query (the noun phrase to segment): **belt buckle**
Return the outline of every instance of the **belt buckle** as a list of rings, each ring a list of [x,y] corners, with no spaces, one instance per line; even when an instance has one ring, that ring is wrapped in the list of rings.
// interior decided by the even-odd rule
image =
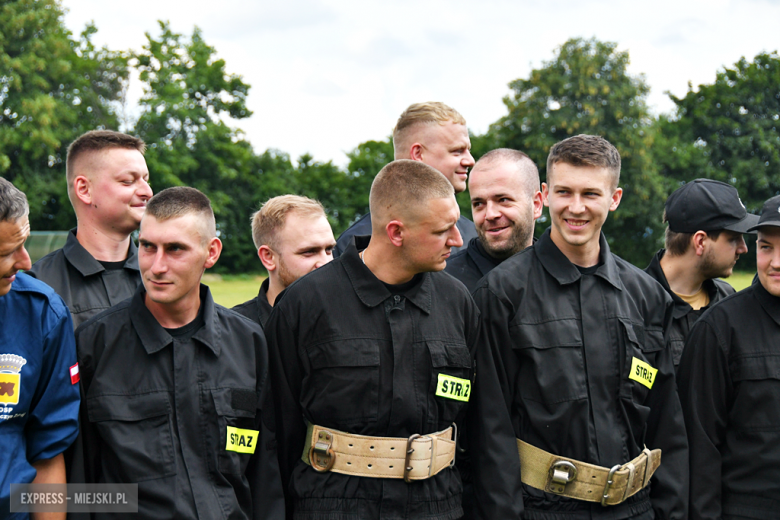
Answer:
[[[405,459],[404,466],[404,471],[403,478],[405,482],[410,483],[411,481],[409,474],[409,472],[413,469],[410,464],[411,462],[411,455],[415,450],[411,447],[414,440],[422,436],[419,434],[412,434],[407,440],[407,446]]]
[[[575,465],[569,461],[565,460],[558,460],[552,464],[549,470],[550,483],[549,485],[550,491],[557,494],[561,494],[564,492],[566,484],[574,481],[577,475],[578,471]]]
[[[617,471],[621,468],[621,465],[614,465],[609,471],[602,496],[601,503],[602,506],[606,506],[609,505],[605,502],[609,499],[609,492],[610,488],[614,482],[614,476]]]
[[[335,454],[332,448],[333,437],[331,433],[325,430],[318,431],[318,441],[311,448],[309,452],[309,461],[312,468],[319,472],[326,472],[331,470],[335,462]]]

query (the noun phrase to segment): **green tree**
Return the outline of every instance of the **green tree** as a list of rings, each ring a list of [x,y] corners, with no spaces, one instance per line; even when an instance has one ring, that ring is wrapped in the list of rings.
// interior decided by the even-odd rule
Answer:
[[[250,209],[257,205],[257,194],[265,192],[260,186],[267,176],[258,174],[264,159],[258,158],[240,130],[230,126],[223,120],[246,118],[252,114],[246,106],[246,97],[250,87],[238,75],[226,73],[224,60],[216,58],[216,50],[205,42],[199,29],[195,28],[191,37],[173,32],[167,22],[160,22],[161,36],[155,37],[147,33],[147,43],[141,52],[134,55],[133,63],[144,86],[144,93],[140,101],[141,115],[135,126],[135,133],[145,140],[148,146],[146,158],[155,192],[176,185],[192,186],[206,193],[211,199],[224,249],[216,270],[224,272],[257,271],[249,221]]]
[[[385,165],[394,160],[394,149],[391,136],[382,141],[371,140],[360,144],[347,154],[349,161],[347,169],[350,180],[350,193],[347,202],[348,224],[351,224],[369,211],[369,194],[371,185],[376,175]]]
[[[582,133],[600,135],[615,145],[621,154],[622,165],[620,186],[624,189],[623,200],[618,210],[609,217],[604,229],[612,251],[640,266],[645,266],[662,241],[661,215],[664,201],[664,185],[651,158],[652,122],[645,101],[649,88],[642,77],[635,77],[628,74],[629,54],[616,49],[617,44],[591,39],[571,39],[560,47],[552,60],[533,70],[528,79],[518,79],[509,84],[513,92],[503,100],[509,113],[492,125],[487,135],[477,141],[480,148],[502,146],[522,150],[538,163],[543,180],[546,173],[546,159],[552,145],[561,140]],[[549,225],[546,209],[545,216],[537,225],[537,234]]]
[[[681,98],[670,95],[676,106],[675,112],[669,117],[661,117],[658,123],[657,158],[662,174],[672,181],[671,189],[695,178],[705,177],[730,183],[737,188],[746,207],[753,212],[758,212],[766,199],[780,192],[780,56],[775,52],[758,54],[751,62],[742,57],[733,67],[718,71],[714,84],[700,85],[696,91],[690,85],[687,94]]]
[[[67,195],[64,174],[64,154],[66,145],[81,133],[90,129],[118,126],[114,107],[121,97],[127,74],[126,62],[123,54],[93,47],[91,37],[97,30],[90,24],[76,41],[63,23],[63,10],[58,0],[13,0],[0,3],[0,123],[0,173],[26,192],[31,206],[31,225],[33,229],[66,229],[76,223]]]

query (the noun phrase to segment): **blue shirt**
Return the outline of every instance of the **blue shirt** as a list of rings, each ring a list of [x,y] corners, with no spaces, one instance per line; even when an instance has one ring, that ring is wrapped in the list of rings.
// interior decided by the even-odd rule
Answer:
[[[71,315],[61,298],[48,285],[20,272],[7,294],[0,297],[0,446],[2,450],[0,461],[0,517],[8,514],[10,506],[10,483],[31,483],[37,474],[31,462],[52,458],[61,453],[75,440],[78,432],[79,387],[71,376],[71,369],[77,362]],[[26,513],[17,518],[27,518]]]

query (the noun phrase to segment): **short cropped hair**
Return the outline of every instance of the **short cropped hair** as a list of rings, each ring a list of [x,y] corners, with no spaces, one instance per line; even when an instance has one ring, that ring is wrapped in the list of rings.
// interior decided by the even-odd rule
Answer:
[[[4,178],[0,177],[0,222],[15,222],[29,214],[29,206],[26,195],[9,181]]]
[[[320,202],[303,196],[293,195],[282,195],[267,200],[258,211],[251,216],[252,236],[256,250],[265,245],[276,251],[278,244],[278,234],[284,226],[288,215],[293,212],[303,216],[320,217],[327,217],[324,208]]]
[[[434,168],[421,162],[406,159],[393,161],[382,168],[375,178],[372,184],[369,197],[369,205],[372,216],[372,224],[374,224],[374,216],[381,217],[397,218],[426,204],[428,200],[438,198],[454,197],[454,188],[444,175]]]
[[[73,185],[73,181],[76,175],[75,170],[75,163],[77,159],[86,153],[97,152],[111,148],[116,148],[137,150],[143,155],[146,150],[146,146],[143,140],[139,138],[119,132],[110,130],[94,130],[83,134],[70,144],[67,151],[66,168],[66,178],[68,194],[72,204],[74,202]]]
[[[540,188],[540,179],[538,169],[536,165],[527,154],[521,151],[507,148],[500,148],[492,150],[481,156],[479,160],[472,169],[472,171],[478,167],[485,168],[489,168],[500,163],[509,163],[513,164],[521,175],[523,180],[523,186],[528,196],[532,197]]]
[[[565,139],[555,144],[550,150],[547,161],[547,179],[549,184],[554,163],[561,163],[569,164],[573,166],[586,166],[606,168],[612,178],[612,189],[616,189],[619,183],[621,160],[618,150],[605,139],[599,136],[582,134]]]
[[[443,125],[450,122],[458,124],[466,125],[466,120],[462,115],[452,108],[440,102],[424,102],[410,105],[400,116],[393,131],[393,140],[395,159],[404,159],[409,147],[411,144],[410,139],[415,129],[421,125]]]
[[[667,224],[667,227],[665,233],[665,248],[667,253],[671,256],[681,256],[685,254],[691,246],[691,239],[695,233],[684,233],[672,231]],[[706,231],[708,237],[712,240],[717,240],[723,230],[717,230],[715,231]],[[664,210],[663,217],[663,222],[668,222],[667,219],[666,210]]]
[[[152,197],[148,202],[146,206],[144,217],[150,216],[161,222],[171,219],[182,217],[189,214],[198,214],[202,216],[206,224],[206,236],[200,237],[204,243],[216,236],[216,227],[214,214],[210,201],[206,195],[194,188],[190,187],[179,186],[165,189]]]

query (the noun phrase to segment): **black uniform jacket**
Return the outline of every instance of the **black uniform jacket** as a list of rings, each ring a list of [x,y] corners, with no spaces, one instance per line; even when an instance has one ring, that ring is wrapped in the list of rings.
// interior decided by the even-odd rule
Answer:
[[[482,419],[470,435],[475,482],[488,480],[501,489],[492,496],[475,496],[482,518],[515,518],[524,506],[523,519],[653,518],[684,518],[686,513],[688,456],[686,435],[675,382],[671,352],[664,332],[671,318],[671,299],[647,274],[612,254],[602,233],[600,264],[594,274],[583,275],[552,242],[549,229],[533,246],[513,256],[487,274],[473,295],[483,317],[481,347],[477,359],[479,371],[474,403]],[[644,446],[663,449],[662,464],[653,478],[649,492],[644,489],[620,505],[603,508],[600,504],[559,497],[521,484],[515,437],[548,452],[609,468],[637,458]],[[633,362],[646,364],[657,370],[651,388],[630,378]],[[504,399],[500,401],[490,399],[490,385],[500,385]]]
[[[367,213],[351,226],[341,234],[333,251],[334,259],[342,254],[351,242],[353,236],[370,236],[372,232],[370,213]],[[464,243],[464,247],[453,247],[451,252],[454,253],[462,249],[465,249],[465,245],[473,238],[477,237],[476,229],[472,221],[461,215],[456,224]]]
[[[248,301],[233,307],[232,310],[258,323],[264,328],[273,309],[273,307],[268,303],[267,292],[269,285],[269,280],[267,277],[262,283],[259,290],[258,296]]]
[[[445,271],[463,283],[467,287],[470,292],[473,292],[482,278],[495,267],[501,263],[501,261],[492,257],[487,254],[478,237],[474,237],[468,243],[467,248],[463,249],[452,255],[447,261]]]
[[[690,448],[691,480],[691,519],[749,518],[761,519],[777,518],[780,513],[780,298],[770,295],[759,282],[718,303],[700,318],[690,332],[678,371],[680,395],[685,416]]]
[[[478,311],[464,286],[445,273],[422,273],[417,284],[400,295],[394,294],[363,264],[353,241],[341,257],[294,282],[277,300],[266,328],[272,359],[279,419],[277,434],[283,479],[297,519],[420,518],[431,520],[457,519],[462,515],[461,502],[462,484],[457,468],[449,468],[428,479],[407,484],[403,479],[378,479],[333,473],[319,473],[301,461],[307,422],[359,435],[406,438],[414,434],[426,434],[444,430],[463,414],[466,402],[436,396],[439,373],[471,380],[479,323]]]
[[[666,250],[660,249],[646,269],[645,271],[661,284],[673,300],[673,319],[669,334],[673,355],[673,359],[675,367],[679,365],[687,335],[696,320],[711,306],[735,292],[732,286],[723,280],[717,279],[706,280],[703,284],[709,296],[710,302],[707,306],[699,310],[695,310],[672,291],[661,267],[660,262]]]
[[[77,241],[75,228],[69,232],[65,246],[48,254],[36,262],[28,273],[52,287],[63,299],[70,310],[75,328],[92,317],[132,296],[141,283],[136,246],[131,240],[124,268],[120,270],[107,270]]]
[[[144,304],[145,290],[141,285],[134,296],[82,325],[76,332],[83,395],[81,425],[86,447],[84,463],[88,483],[138,483],[138,518],[257,518],[284,518],[284,503],[272,430],[273,426],[266,344],[261,328],[255,323],[213,302],[207,286],[201,286],[204,325],[188,341],[176,341],[162,328]]]

